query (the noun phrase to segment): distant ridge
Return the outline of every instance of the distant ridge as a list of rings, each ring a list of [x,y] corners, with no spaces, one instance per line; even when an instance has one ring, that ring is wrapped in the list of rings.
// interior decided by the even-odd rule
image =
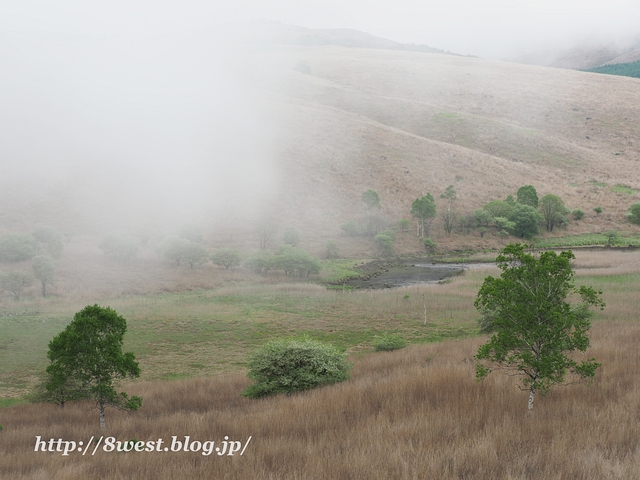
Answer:
[[[581,44],[568,49],[555,51],[537,52],[509,59],[512,62],[552,67],[579,70],[589,70],[596,67],[633,62],[640,60],[640,36],[622,45],[612,43],[590,44]]]
[[[455,53],[435,48],[422,44],[406,44],[376,36],[354,29],[313,29],[297,26],[271,23],[263,25],[260,29],[262,38],[266,38],[267,42],[273,44],[309,46],[319,46],[328,45],[352,48],[363,48],[410,51],[428,53],[436,53],[452,55],[460,55]]]

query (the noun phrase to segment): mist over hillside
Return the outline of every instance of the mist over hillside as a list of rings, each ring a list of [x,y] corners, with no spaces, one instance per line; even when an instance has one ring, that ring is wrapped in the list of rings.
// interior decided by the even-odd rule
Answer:
[[[422,52],[324,45],[294,45],[226,37],[196,31],[192,37],[176,44],[143,42],[141,34],[128,32],[120,37],[26,37],[4,34],[10,41],[2,52],[9,85],[0,98],[4,109],[2,143],[6,168],[2,178],[3,232],[27,229],[44,222],[62,230],[95,234],[116,230],[146,229],[160,236],[194,223],[225,238],[248,238],[255,219],[272,218],[281,226],[294,225],[320,244],[341,234],[340,224],[362,213],[361,193],[371,187],[380,194],[383,214],[392,220],[409,217],[411,201],[429,191],[437,198],[448,184],[455,184],[460,211],[473,211],[491,199],[504,198],[526,184],[533,184],[541,194],[558,193],[570,208],[603,206],[606,212],[592,228],[598,230],[619,225],[632,198],[591,184],[640,186],[637,170],[639,116],[637,81],[564,70]],[[297,29],[282,26],[283,38]],[[269,39],[282,27],[272,24]],[[377,38],[357,34],[358,42]]]

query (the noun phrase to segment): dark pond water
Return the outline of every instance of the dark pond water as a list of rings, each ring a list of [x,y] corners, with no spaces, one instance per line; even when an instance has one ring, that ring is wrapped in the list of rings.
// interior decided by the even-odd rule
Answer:
[[[427,259],[406,259],[408,260],[376,261],[360,265],[356,268],[362,273],[360,278],[348,280],[340,284],[356,288],[390,288],[429,283],[438,283],[450,277],[460,274],[471,266],[476,267],[480,265],[488,267],[493,264],[441,264],[433,263]]]

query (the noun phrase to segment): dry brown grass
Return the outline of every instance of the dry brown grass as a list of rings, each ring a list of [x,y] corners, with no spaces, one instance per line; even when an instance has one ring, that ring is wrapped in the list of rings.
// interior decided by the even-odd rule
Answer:
[[[526,414],[526,393],[518,391],[512,378],[495,374],[482,383],[475,383],[472,357],[481,339],[455,341],[411,347],[398,352],[367,355],[356,362],[351,381],[296,395],[253,401],[239,396],[248,381],[239,375],[161,383],[131,385],[130,392],[144,396],[144,407],[135,414],[108,411],[106,432],[99,432],[96,410],[89,411],[86,405],[70,405],[63,410],[55,406],[23,405],[0,410],[2,450],[0,477],[7,480],[112,478],[161,479],[187,478],[360,479],[418,478],[513,479],[635,479],[640,468],[639,434],[640,391],[639,324],[601,321],[593,326],[591,354],[603,363],[592,386],[580,385],[561,387],[538,399],[533,414]],[[206,457],[196,453],[97,453],[94,457],[33,452],[36,435],[79,441],[101,433],[123,439],[153,440],[190,435],[192,440],[252,439],[243,457]]]

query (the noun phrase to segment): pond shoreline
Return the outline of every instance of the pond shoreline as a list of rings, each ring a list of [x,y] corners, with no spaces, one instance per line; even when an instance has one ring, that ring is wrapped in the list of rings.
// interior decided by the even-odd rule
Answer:
[[[362,274],[357,277],[347,278],[328,284],[332,286],[341,286],[356,289],[371,289],[394,288],[420,284],[436,284],[445,281],[451,277],[462,274],[474,262],[464,263],[437,263],[431,258],[426,257],[422,258],[399,258],[392,260],[375,260],[358,264],[353,268]],[[492,265],[485,262],[481,262],[482,265]]]

